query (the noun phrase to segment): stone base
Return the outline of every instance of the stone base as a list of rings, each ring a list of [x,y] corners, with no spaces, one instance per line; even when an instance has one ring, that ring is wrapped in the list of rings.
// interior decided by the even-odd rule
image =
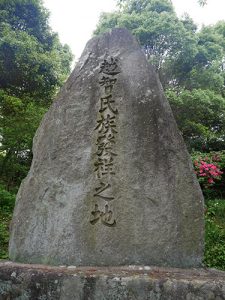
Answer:
[[[2,261],[0,263],[0,300],[9,300],[16,299],[25,300],[29,299],[34,300],[104,300],[169,300],[205,300],[213,299],[220,300],[225,299],[225,272],[209,269],[187,269],[163,268],[143,266],[103,267],[83,267],[67,266],[55,267],[40,265],[28,265]]]

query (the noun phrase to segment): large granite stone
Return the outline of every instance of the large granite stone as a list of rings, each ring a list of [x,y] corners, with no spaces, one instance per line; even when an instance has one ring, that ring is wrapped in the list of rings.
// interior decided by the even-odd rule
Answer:
[[[89,265],[104,265],[145,264],[184,267],[201,265],[203,250],[203,198],[194,174],[189,156],[175,122],[169,105],[163,94],[162,88],[152,68],[147,61],[137,42],[126,29],[117,29],[89,41],[78,64],[57,98],[45,116],[35,136],[33,150],[34,158],[28,175],[21,185],[17,198],[12,224],[10,244],[10,258],[15,261],[31,263]]]

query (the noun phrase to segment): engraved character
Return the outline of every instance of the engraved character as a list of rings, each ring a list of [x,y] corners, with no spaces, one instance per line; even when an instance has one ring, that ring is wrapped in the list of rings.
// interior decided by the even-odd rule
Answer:
[[[101,133],[105,134],[108,133],[109,129],[112,132],[117,133],[116,129],[115,116],[113,116],[111,117],[108,113],[106,117],[106,119],[102,114],[100,120],[97,120],[97,124],[98,123],[94,130],[97,130],[98,128],[98,132]]]
[[[103,183],[105,182],[100,182],[100,186],[96,188],[95,187],[96,194],[95,192],[94,197],[99,197],[105,200],[106,201],[110,201],[114,199],[114,197],[106,196],[100,194],[105,191],[112,186],[110,185],[112,184],[107,183],[109,184]]]
[[[100,178],[103,176],[108,174],[115,175],[113,160],[113,157],[106,158],[102,158],[98,157],[94,164],[95,168],[95,170],[93,170],[97,173],[97,177]]]
[[[109,210],[108,205],[105,205],[105,212],[101,212],[98,208],[98,206],[99,205],[95,204],[95,210],[90,213],[93,215],[93,219],[89,222],[93,225],[97,223],[100,220],[103,225],[110,227],[114,227],[116,225],[116,221],[114,220],[112,220],[113,214],[111,210]]]
[[[100,72],[98,73],[102,73],[101,72],[105,74],[111,75],[115,75],[119,73],[120,73],[120,71],[118,65],[118,59],[116,58],[110,57],[109,59],[105,59],[103,63],[100,66]]]
[[[117,108],[114,109],[111,104],[115,103],[115,100],[112,99],[112,95],[110,94],[100,98],[101,104],[100,103],[100,108],[99,112],[102,113],[108,108],[113,114],[118,114],[118,112]]]
[[[103,140],[107,139],[105,140],[110,141],[108,142],[112,144],[113,142],[115,145],[115,135],[111,132],[105,132],[107,133],[103,133],[103,134],[98,136],[96,145],[100,144],[102,141]],[[115,133],[117,133],[116,131]]]
[[[115,84],[117,80],[116,78],[111,78],[107,76],[103,76],[103,78],[102,76],[99,82],[100,85],[103,86],[110,87],[108,86],[113,87],[114,83]]]
[[[111,93],[113,89],[113,86],[117,80],[116,78],[112,78],[103,76],[100,80],[99,83],[100,85],[105,87],[105,92],[107,95]]]
[[[104,141],[98,144],[97,155],[100,156],[116,156],[118,155],[114,152],[113,151],[111,142],[106,140],[107,141]]]

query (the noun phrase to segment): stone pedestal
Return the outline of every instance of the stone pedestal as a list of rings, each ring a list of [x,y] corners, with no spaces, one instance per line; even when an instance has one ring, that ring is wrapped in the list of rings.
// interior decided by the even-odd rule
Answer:
[[[163,268],[144,266],[104,267],[81,267],[69,266],[53,267],[41,265],[34,265],[18,264],[10,262],[0,262],[0,300],[10,300],[14,299],[33,300],[129,300],[212,300],[220,300],[225,299],[225,272],[207,269],[185,269]]]

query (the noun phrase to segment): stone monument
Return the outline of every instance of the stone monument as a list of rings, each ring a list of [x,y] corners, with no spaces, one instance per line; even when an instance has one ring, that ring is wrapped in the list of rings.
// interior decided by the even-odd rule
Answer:
[[[131,265],[136,264],[181,267],[196,267],[201,265],[204,244],[203,199],[200,188],[195,177],[190,159],[158,79],[134,37],[126,29],[115,29],[89,41],[75,69],[42,121],[34,139],[32,166],[18,193],[11,229],[10,250],[10,257],[13,261],[56,265],[99,266]]]

